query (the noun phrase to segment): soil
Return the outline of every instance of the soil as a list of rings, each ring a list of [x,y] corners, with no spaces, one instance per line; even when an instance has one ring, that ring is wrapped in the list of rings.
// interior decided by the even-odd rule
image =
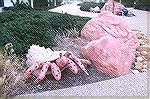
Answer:
[[[13,91],[10,92],[6,95],[9,96],[13,96],[23,94],[28,94],[32,93],[48,91],[60,89],[71,87],[77,86],[81,86],[87,84],[89,84],[102,81],[111,79],[114,78],[108,75],[106,75],[97,71],[96,71],[95,67],[91,66],[88,66],[87,68],[89,75],[88,77],[85,73],[81,72],[76,75],[75,75],[67,69],[65,69],[62,73],[62,77],[60,81],[56,81],[51,75],[47,75],[43,81],[37,84],[33,84],[35,83],[33,82],[36,78],[32,76],[25,85],[15,86],[13,90]]]

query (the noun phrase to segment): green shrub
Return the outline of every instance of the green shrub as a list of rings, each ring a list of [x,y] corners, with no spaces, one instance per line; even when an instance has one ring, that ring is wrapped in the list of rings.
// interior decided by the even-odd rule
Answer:
[[[17,4],[13,3],[14,6],[12,7],[4,7],[3,9],[4,11],[11,10],[15,11],[18,10],[33,10],[33,8],[29,5],[23,2],[19,3],[15,3]]]
[[[19,10],[15,11],[10,10],[0,13],[0,46],[4,46],[6,44],[10,42],[11,43],[14,45],[14,49],[17,55],[21,55],[26,53],[28,48],[33,44],[37,44],[41,46],[50,47],[56,46],[55,45],[54,38],[58,31],[60,32],[66,30],[64,29],[70,30],[68,29],[73,29],[75,28],[80,31],[84,25],[90,18],[86,18],[64,14],[57,13],[45,11],[26,10]]]
[[[54,30],[57,30],[64,31],[65,29],[69,29],[67,30],[72,29],[76,28],[79,32],[85,24],[90,18],[84,18],[71,15],[70,15],[66,13],[65,14],[61,14],[55,15],[54,16],[49,18],[49,22],[52,22],[50,24]]]
[[[34,9],[42,11],[40,10],[47,10],[57,7],[61,5],[62,0],[48,0],[50,1],[46,0],[34,0],[33,3]],[[56,2],[56,6],[55,4]]]
[[[1,16],[3,17],[0,16],[0,18],[4,24],[3,23],[1,34],[1,41],[0,41],[2,44],[0,45],[4,45],[9,42],[12,42],[17,53],[18,54],[24,54],[27,50],[29,46],[33,44],[37,44],[41,46],[50,47],[54,46],[53,39],[55,35],[53,32],[51,32],[52,29],[51,28],[46,20],[40,17],[37,16],[39,15],[33,15],[33,17],[26,16],[25,13],[18,12],[18,13],[10,11],[9,12],[5,12],[8,16],[8,13],[10,17],[5,18],[5,17]]]
[[[48,0],[34,0],[33,3],[34,7],[39,7],[48,6]]]
[[[150,11],[150,0],[122,0],[121,3],[127,7],[135,7],[135,9],[146,10],[146,11]],[[137,4],[134,4],[135,3]]]
[[[82,11],[89,11],[89,10],[91,7],[94,8],[97,6],[101,9],[104,5],[106,3],[100,2],[101,3],[89,2],[84,2],[80,4],[79,4],[81,12]]]
[[[144,10],[146,11],[150,11],[150,0],[138,0],[138,1],[135,6],[135,9]]]
[[[58,29],[62,30],[66,29],[70,29],[74,27],[76,19],[75,21],[73,18],[73,16],[71,16],[65,13],[65,14],[60,15],[56,15],[48,19],[52,21],[51,22],[50,24],[52,27],[53,28],[57,30],[60,30]]]
[[[137,0],[121,0],[121,3],[126,7],[133,7],[134,6],[134,2]]]
[[[24,1],[20,2],[17,3],[18,2],[14,3],[16,2],[13,2],[13,0],[12,1],[13,5],[13,6],[8,7],[4,7],[3,9],[4,11],[11,10],[15,11],[18,10],[35,10],[42,11],[46,11],[53,8],[60,6],[62,1],[57,1],[59,0],[56,1],[56,5],[55,7],[55,2],[53,1],[51,2],[50,0],[49,2],[46,0],[43,2],[43,0],[34,1],[33,4],[34,7],[32,8],[29,2],[29,4],[27,3],[22,2]]]

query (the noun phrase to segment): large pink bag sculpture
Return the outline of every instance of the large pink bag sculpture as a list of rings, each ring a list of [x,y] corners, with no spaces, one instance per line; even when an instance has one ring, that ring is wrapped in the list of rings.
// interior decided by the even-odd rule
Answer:
[[[134,61],[134,57],[133,50],[127,45],[122,41],[113,37],[104,36],[97,40],[94,40],[89,43],[85,46],[81,48],[81,54],[84,57],[88,59],[96,66],[97,70],[102,72],[108,74],[115,76],[118,76],[123,75],[128,73],[132,63]]]
[[[116,0],[108,0],[105,4],[101,10],[102,11],[109,11],[115,14],[119,14],[117,13],[122,12],[122,10],[126,7],[120,3],[115,1]]]
[[[125,20],[123,20],[121,16],[114,15],[114,14],[109,11],[102,11],[98,16],[93,18],[87,22],[81,31],[81,38],[84,38],[90,40],[95,40],[100,38],[104,36],[109,36],[119,39],[123,40],[123,42],[127,44],[130,47],[134,49],[139,45],[138,41],[136,37],[130,29],[129,29],[127,24]]]

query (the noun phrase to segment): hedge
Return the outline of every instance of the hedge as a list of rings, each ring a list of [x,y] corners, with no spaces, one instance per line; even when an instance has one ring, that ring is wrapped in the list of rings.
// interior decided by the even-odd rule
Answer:
[[[135,5],[135,9],[143,10],[148,11],[150,11],[150,0],[138,0],[137,4]]]
[[[121,0],[121,3],[127,7],[134,7],[136,9],[143,10],[150,11],[150,0]],[[137,4],[134,4],[135,3]]]
[[[129,7],[133,7],[134,6],[134,2],[137,0],[121,0],[121,2],[124,6]]]
[[[77,16],[73,16],[68,14],[64,14],[56,13],[45,11],[27,10],[19,10],[15,11],[13,10],[10,10],[0,13],[0,46],[4,46],[5,44],[9,42],[13,43],[14,47],[14,49],[17,55],[22,55],[26,53],[28,48],[33,44],[37,44],[41,46],[50,47],[56,46],[55,45],[54,38],[58,31],[61,32],[66,30],[64,29],[72,29],[76,28],[79,32],[81,30],[84,25],[90,18],[85,18]]]
[[[106,3],[102,2],[98,3],[92,2],[84,2],[80,4],[77,5],[80,6],[80,10],[83,11],[89,11],[89,10],[91,7],[94,8],[97,6],[101,9],[104,5]]]

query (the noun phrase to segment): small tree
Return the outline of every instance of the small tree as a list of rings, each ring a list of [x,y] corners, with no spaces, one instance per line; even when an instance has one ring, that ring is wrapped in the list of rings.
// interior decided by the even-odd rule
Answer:
[[[136,0],[121,0],[121,3],[125,5],[127,7],[133,7],[134,6],[134,2],[138,1]]]
[[[11,1],[11,4],[12,2],[13,6],[20,5],[18,4],[23,3],[23,0],[16,0],[16,2],[15,2],[12,0]],[[31,8],[31,0],[28,0],[28,4]]]
[[[136,10],[137,9],[143,10],[150,11],[150,0],[137,0],[137,2],[135,6]]]
[[[48,0],[33,0],[33,3],[34,7],[43,7],[48,6]]]
[[[20,0],[16,0],[16,4],[19,4]]]
[[[28,0],[29,6],[31,6],[31,0]]]

